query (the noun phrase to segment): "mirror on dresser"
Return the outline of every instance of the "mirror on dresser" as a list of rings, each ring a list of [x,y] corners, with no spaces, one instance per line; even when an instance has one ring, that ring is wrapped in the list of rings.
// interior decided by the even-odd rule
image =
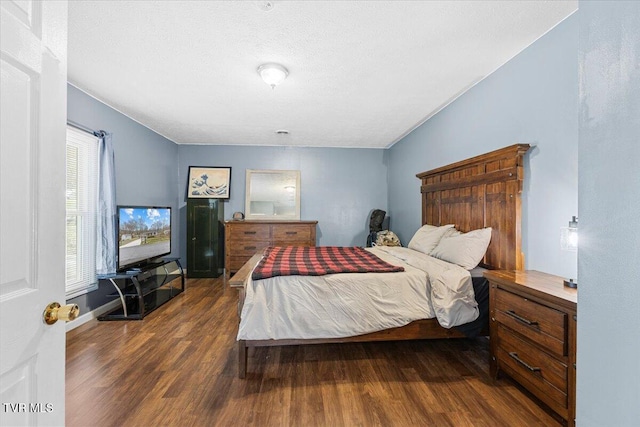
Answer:
[[[258,170],[246,169],[245,218],[257,220],[300,220],[300,171],[294,170]]]

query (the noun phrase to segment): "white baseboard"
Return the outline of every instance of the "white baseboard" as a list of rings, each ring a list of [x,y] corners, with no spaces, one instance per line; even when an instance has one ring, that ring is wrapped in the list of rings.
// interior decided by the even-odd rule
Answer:
[[[111,310],[121,306],[121,302],[119,298],[114,300],[87,313],[81,315],[73,321],[66,323],[66,330],[67,332],[76,328],[86,323]]]

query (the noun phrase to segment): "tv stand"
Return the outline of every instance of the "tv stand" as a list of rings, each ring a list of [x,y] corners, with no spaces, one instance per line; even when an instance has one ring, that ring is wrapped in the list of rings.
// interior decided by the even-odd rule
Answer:
[[[147,265],[117,273],[114,277],[107,279],[115,287],[115,292],[106,296],[120,298],[121,306],[98,317],[98,320],[141,320],[148,314],[177,295],[183,292],[185,288],[184,272],[178,258],[165,258],[160,261]]]

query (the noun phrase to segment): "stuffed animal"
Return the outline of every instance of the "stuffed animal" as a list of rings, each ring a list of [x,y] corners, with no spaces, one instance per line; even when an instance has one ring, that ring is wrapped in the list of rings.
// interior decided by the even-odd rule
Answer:
[[[394,232],[388,230],[378,231],[374,246],[401,246],[401,243],[398,237]]]

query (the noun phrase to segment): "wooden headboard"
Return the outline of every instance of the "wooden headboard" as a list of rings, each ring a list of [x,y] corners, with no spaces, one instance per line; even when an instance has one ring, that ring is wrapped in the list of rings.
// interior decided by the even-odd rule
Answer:
[[[524,180],[524,156],[531,146],[527,144],[516,144],[508,147],[415,175],[421,180],[422,206],[422,224],[438,225],[455,224],[458,229],[463,232],[486,227],[492,227],[492,238],[486,254],[480,266],[491,269],[524,270],[524,256],[521,250],[521,196]]]

